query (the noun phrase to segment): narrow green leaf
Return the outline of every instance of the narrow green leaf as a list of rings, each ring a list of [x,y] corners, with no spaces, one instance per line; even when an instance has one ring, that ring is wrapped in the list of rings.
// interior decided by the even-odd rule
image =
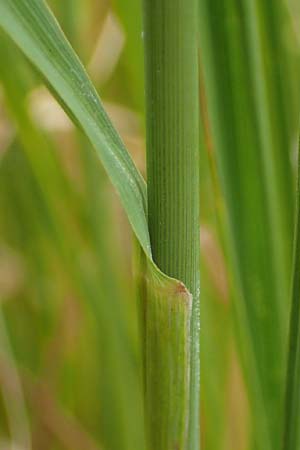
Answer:
[[[129,88],[130,102],[134,106],[140,110],[144,108],[144,88],[143,65],[142,31],[141,2],[140,0],[132,0],[124,2],[123,0],[112,0],[112,6],[116,11],[126,31],[126,41],[124,50],[122,54],[120,64],[125,68],[125,75],[127,75],[130,81],[128,84]]]
[[[0,0],[0,26],[8,33],[43,76],[60,102],[86,134],[94,146],[102,162],[119,194],[133,229],[146,253],[150,256],[151,254],[147,223],[146,192],[145,182],[133,163],[119,136],[113,127],[103,108],[98,96],[83,67],[67,41],[49,9],[43,1],[37,0]]]
[[[204,76],[204,85],[208,106],[208,114],[212,132],[212,145],[215,152],[222,190],[224,194],[229,230],[229,242],[236,294],[235,308],[239,341],[252,415],[252,448],[277,449],[279,444],[281,432],[285,348],[289,276],[291,264],[291,244],[293,208],[291,183],[292,179],[290,156],[288,152],[290,136],[283,118],[283,109],[275,106],[284,103],[283,90],[278,88],[278,79],[272,74],[278,70],[275,62],[280,56],[280,52],[272,42],[273,37],[266,31],[275,27],[272,21],[282,6],[280,0],[261,6],[263,2],[230,0],[225,2],[221,0],[199,0],[200,23],[199,27],[201,64]],[[270,47],[274,57],[267,61]],[[285,79],[288,84],[288,72]]]
[[[5,407],[7,414],[9,427],[11,435],[11,439],[14,440],[14,445],[19,445],[28,450],[32,450],[32,440],[30,431],[30,427],[27,408],[24,397],[24,394],[13,351],[9,337],[3,312],[0,297],[0,361],[4,368],[1,383],[3,387],[1,394],[2,394]],[[7,384],[9,383],[10,389],[7,389]]]
[[[15,48],[12,43],[1,30],[0,39],[0,57],[7,63],[1,67],[0,74],[0,80],[2,84],[4,92],[6,106],[13,120],[15,121],[19,140],[22,142],[23,148],[36,178],[44,195],[47,199],[48,204],[54,209],[58,199],[64,199],[69,205],[74,202],[70,194],[70,190],[67,179],[52,142],[32,122],[27,110],[26,97],[29,91],[28,80],[24,79],[23,71],[25,62],[23,56],[18,52],[13,52]],[[43,152],[39,151],[42,147]]]
[[[291,294],[292,300],[290,317],[289,344],[288,365],[287,369],[286,386],[285,411],[284,422],[284,430],[282,450],[300,450],[300,397],[299,393],[300,381],[300,158],[298,153],[298,177],[297,200],[295,233],[292,288]]]

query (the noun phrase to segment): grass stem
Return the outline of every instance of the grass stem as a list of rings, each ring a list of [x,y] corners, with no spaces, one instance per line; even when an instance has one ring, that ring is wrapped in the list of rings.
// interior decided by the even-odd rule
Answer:
[[[144,0],[144,29],[146,72],[147,161],[148,193],[148,216],[151,244],[154,260],[161,270],[170,276],[182,280],[193,295],[193,306],[191,328],[192,349],[191,354],[189,430],[189,441],[187,449],[199,449],[199,226],[199,137],[197,35],[197,0]]]

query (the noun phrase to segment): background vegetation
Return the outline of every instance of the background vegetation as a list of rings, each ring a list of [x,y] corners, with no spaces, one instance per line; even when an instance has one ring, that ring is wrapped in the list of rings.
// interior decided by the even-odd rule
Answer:
[[[132,235],[118,199],[86,138],[74,127],[13,43],[1,31],[0,40],[0,437],[0,449],[39,450],[145,450],[142,413],[141,377],[134,284],[132,274]],[[287,344],[294,214],[300,83],[299,48],[300,11],[296,1],[269,0],[199,0],[199,34],[201,133],[200,159],[201,259],[201,430],[202,450],[279,450],[283,415],[283,399]],[[140,0],[50,0],[50,4],[65,33],[84,63],[104,102],[105,107],[140,170],[145,176],[145,154],[143,37]]]

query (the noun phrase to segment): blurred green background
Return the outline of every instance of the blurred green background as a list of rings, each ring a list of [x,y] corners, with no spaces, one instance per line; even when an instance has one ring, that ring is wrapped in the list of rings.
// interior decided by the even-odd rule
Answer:
[[[0,42],[0,450],[145,450],[142,407],[141,366],[132,256],[134,245],[130,229],[117,197],[88,141],[72,124],[16,47],[1,33]],[[201,425],[203,450],[263,450],[278,448],[282,412],[293,233],[294,198],[298,132],[300,72],[299,45],[300,8],[296,1],[262,0],[255,10],[247,0],[200,0],[199,34],[201,134],[201,184]],[[140,0],[50,0],[50,5],[68,38],[84,63],[103,100],[106,109],[140,170],[145,176],[145,156],[143,46]]]

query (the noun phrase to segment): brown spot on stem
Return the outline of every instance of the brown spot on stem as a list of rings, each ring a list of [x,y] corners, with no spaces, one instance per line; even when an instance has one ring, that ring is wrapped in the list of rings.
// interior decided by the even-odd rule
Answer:
[[[179,281],[176,286],[176,290],[175,293],[178,294],[188,294],[188,291],[186,287],[183,283]]]

